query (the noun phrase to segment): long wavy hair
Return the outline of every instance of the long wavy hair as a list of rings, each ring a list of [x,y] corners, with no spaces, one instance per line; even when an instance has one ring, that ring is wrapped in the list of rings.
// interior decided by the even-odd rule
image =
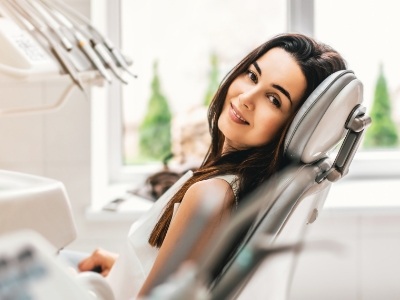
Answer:
[[[307,86],[298,106],[297,110],[318,85],[331,74],[337,71],[346,69],[346,63],[339,53],[330,47],[302,34],[282,34],[274,37],[252,51],[228,73],[222,81],[209,107],[208,114],[208,120],[211,137],[211,145],[201,166],[193,175],[177,192],[168,203],[149,237],[149,244],[155,247],[161,247],[172,219],[174,203],[180,203],[189,187],[196,182],[212,178],[219,175],[233,174],[238,176],[238,203],[248,193],[256,188],[273,174],[288,165],[289,161],[284,157],[283,144],[287,130],[296,113],[295,112],[272,141],[265,145],[243,150],[235,150],[222,154],[222,150],[225,138],[218,126],[218,120],[223,108],[228,90],[232,82],[240,75],[247,71],[252,64],[272,48],[281,48],[293,56],[300,67],[307,81]]]

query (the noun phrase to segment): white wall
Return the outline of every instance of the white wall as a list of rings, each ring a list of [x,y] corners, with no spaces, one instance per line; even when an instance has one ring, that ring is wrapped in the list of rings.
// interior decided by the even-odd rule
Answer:
[[[326,209],[312,226],[306,240],[312,242],[328,242],[326,247],[305,249],[299,258],[293,281],[290,300],[376,300],[380,299],[391,300],[400,299],[400,287],[398,283],[398,271],[400,267],[400,214],[399,208],[378,209],[350,209],[346,210],[334,209]],[[390,196],[390,194],[382,193],[382,196]],[[330,242],[338,243],[333,247]]]

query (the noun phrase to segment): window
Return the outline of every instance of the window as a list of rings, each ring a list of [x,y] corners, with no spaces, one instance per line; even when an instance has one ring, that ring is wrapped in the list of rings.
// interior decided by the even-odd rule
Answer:
[[[348,62],[348,67],[355,71],[357,77],[364,83],[364,104],[368,109],[369,114],[373,116],[373,105],[375,92],[381,92],[382,86],[377,87],[377,81],[380,75],[386,85],[388,93],[388,102],[392,108],[385,116],[385,121],[378,118],[373,119],[375,129],[379,126],[385,126],[384,131],[380,131],[379,135],[397,135],[397,141],[394,136],[388,141],[382,140],[365,148],[366,143],[372,139],[368,136],[365,137],[364,142],[357,156],[359,159],[355,161],[354,171],[359,175],[366,174],[374,177],[399,175],[400,169],[399,163],[400,155],[399,141],[400,137],[400,59],[398,55],[400,51],[400,43],[394,37],[400,25],[400,21],[396,13],[399,8],[399,3],[387,0],[378,1],[346,0],[333,1],[314,0],[314,36],[332,46],[342,54]],[[363,13],[355,13],[361,9]],[[357,164],[361,166],[357,171]],[[387,126],[382,123],[391,123]]]
[[[143,120],[148,112],[148,100],[156,92],[151,85],[155,75],[154,64],[157,63],[158,87],[172,114],[172,126],[179,127],[173,132],[179,132],[180,120],[188,117],[198,128],[203,126],[195,123],[196,119],[206,123],[206,95],[210,87],[218,85],[223,76],[248,52],[275,34],[286,30],[286,4],[282,1],[266,0],[252,0],[247,2],[244,10],[242,1],[199,1],[193,2],[182,0],[169,1],[153,0],[145,2],[141,1],[121,0],[121,47],[134,61],[132,69],[139,77],[121,90],[123,131],[120,155],[122,154],[120,171],[139,173],[160,168],[160,164],[148,163],[151,159],[144,157],[143,152],[147,153],[154,149],[141,150],[141,134],[143,130]],[[178,160],[183,161],[177,140],[181,141],[182,137],[173,137],[172,150]],[[198,151],[197,156],[189,158],[195,160],[205,155],[206,148],[199,142],[196,147],[192,147],[191,152]],[[117,171],[114,176],[121,177]],[[159,156],[158,163],[163,158]]]
[[[386,0],[380,2],[356,0],[345,1],[303,0],[274,1],[252,0],[243,5],[243,1],[202,1],[190,2],[182,0],[167,1],[102,0],[107,3],[108,33],[133,61],[132,71],[139,77],[126,86],[113,85],[110,89],[112,101],[109,111],[110,116],[109,169],[113,181],[144,179],[147,174],[160,169],[160,164],[149,164],[138,155],[139,128],[147,111],[148,101],[152,93],[151,82],[154,78],[154,62],[158,64],[157,73],[162,94],[168,102],[173,118],[188,112],[191,108],[201,106],[204,100],[213,67],[211,56],[216,55],[219,81],[231,67],[251,49],[277,33],[289,30],[312,34],[341,52],[364,85],[364,104],[371,110],[376,81],[381,62],[387,82],[392,106],[392,116],[399,133],[400,113],[400,102],[399,61],[398,54],[400,45],[394,38],[400,21],[396,18],[397,2]],[[348,177],[363,178],[393,177],[400,176],[400,152],[398,147],[389,149],[358,151]],[[364,14],[355,14],[362,7]]]

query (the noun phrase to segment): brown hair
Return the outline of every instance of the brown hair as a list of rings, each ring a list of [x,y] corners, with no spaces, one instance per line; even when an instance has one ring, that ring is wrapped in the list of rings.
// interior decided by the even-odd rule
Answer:
[[[307,81],[307,86],[300,102],[301,105],[311,93],[323,80],[336,71],[346,69],[346,63],[338,53],[330,47],[302,34],[281,34],[262,44],[250,53],[229,72],[220,85],[210,105],[208,112],[208,119],[211,136],[211,144],[207,154],[201,166],[193,175],[178,191],[167,204],[162,215],[150,235],[149,242],[152,246],[160,247],[164,241],[172,216],[174,204],[181,202],[186,192],[194,183],[220,175],[227,174],[236,174],[239,179],[239,187],[238,191],[239,201],[245,195],[254,189],[273,174],[281,169],[289,163],[284,156],[283,147],[286,132],[295,115],[290,118],[284,127],[274,140],[265,145],[244,150],[237,150],[222,154],[224,139],[222,132],[218,128],[218,119],[222,111],[228,89],[235,78],[247,71],[250,65],[272,48],[282,48],[294,57],[301,69]]]

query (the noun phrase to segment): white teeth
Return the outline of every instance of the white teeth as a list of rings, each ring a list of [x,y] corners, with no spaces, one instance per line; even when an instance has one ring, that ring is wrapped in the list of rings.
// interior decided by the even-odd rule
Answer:
[[[237,114],[235,110],[233,108],[233,112],[236,117],[242,121],[247,123],[247,121],[245,120]]]

